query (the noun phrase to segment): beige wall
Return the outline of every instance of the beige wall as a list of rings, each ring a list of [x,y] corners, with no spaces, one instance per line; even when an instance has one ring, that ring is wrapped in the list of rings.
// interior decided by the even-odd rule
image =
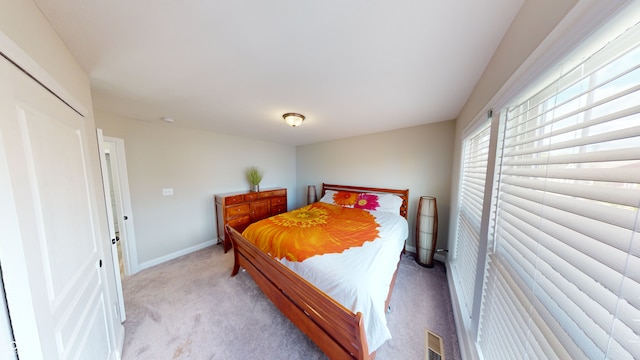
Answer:
[[[129,119],[102,112],[96,110],[96,122],[98,127],[103,129],[104,135],[124,139],[138,257],[137,262],[143,267],[180,255],[185,250],[205,246],[217,238],[213,195],[217,193],[248,190],[249,186],[244,176],[244,169],[255,164],[265,172],[261,187],[287,187],[289,192],[289,209],[295,202],[296,167],[294,147],[181,127],[175,124],[153,123]],[[174,196],[162,196],[162,188],[173,188]]]
[[[489,101],[520,66],[575,4],[578,0],[526,0],[511,24],[491,60],[463,108],[457,120],[457,134],[469,124]]]
[[[60,90],[68,93],[87,110],[86,116],[92,118],[91,110],[92,104],[88,77],[81,68],[62,40],[53,29],[48,21],[33,2],[29,0],[1,0],[0,5],[0,31],[23,51],[50,75],[60,85]],[[6,55],[7,48],[2,49]],[[23,67],[29,65],[20,63]],[[51,84],[45,84],[51,88]]]
[[[410,234],[407,243],[407,250],[415,252],[415,218],[419,196],[428,195],[437,197],[439,220],[438,248],[446,248],[449,228],[449,216],[451,185],[451,167],[455,122],[451,120],[425,125],[303,146],[297,147],[297,164],[296,169],[298,202],[297,206],[303,205],[306,200],[306,186],[316,184],[319,196],[322,183],[330,183],[389,188],[408,188],[410,192],[409,217]]]

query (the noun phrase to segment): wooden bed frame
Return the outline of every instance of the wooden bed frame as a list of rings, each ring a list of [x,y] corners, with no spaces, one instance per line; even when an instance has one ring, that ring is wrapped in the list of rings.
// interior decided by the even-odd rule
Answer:
[[[354,313],[333,299],[291,270],[256,247],[233,228],[226,226],[226,230],[231,239],[234,252],[234,265],[231,276],[235,276],[241,267],[247,271],[268,298],[304,333],[331,359],[375,359],[375,352],[369,354],[363,322],[362,313]],[[390,193],[400,196],[403,200],[400,212],[402,216],[407,217],[408,197],[408,189],[404,190],[323,184],[322,195],[328,190],[359,192]],[[388,308],[397,273],[397,268],[391,282],[386,302],[386,308]]]

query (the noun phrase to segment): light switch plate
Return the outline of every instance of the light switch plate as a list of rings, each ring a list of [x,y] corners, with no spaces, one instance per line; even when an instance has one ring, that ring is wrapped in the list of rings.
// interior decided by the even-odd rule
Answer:
[[[163,188],[162,191],[163,196],[169,196],[173,195],[173,188]]]

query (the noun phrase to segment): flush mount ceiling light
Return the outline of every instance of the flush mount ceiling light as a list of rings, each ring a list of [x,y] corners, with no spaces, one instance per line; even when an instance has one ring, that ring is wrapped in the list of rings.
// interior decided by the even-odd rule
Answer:
[[[290,126],[295,127],[300,126],[304,120],[305,116],[301,114],[295,113],[287,113],[283,115],[283,117],[284,121]]]

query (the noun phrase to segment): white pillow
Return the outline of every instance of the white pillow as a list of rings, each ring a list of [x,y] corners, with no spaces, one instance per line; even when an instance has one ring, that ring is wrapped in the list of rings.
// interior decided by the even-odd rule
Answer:
[[[391,194],[371,194],[378,196],[378,207],[374,210],[381,211],[391,212],[395,214],[400,214],[400,209],[403,202],[403,199],[399,196]]]
[[[392,194],[374,193],[359,193],[344,191],[339,191],[327,190],[324,195],[319,201],[344,207],[355,208],[359,208],[367,210],[371,210],[391,212],[399,215],[401,206],[403,201],[401,197]]]

